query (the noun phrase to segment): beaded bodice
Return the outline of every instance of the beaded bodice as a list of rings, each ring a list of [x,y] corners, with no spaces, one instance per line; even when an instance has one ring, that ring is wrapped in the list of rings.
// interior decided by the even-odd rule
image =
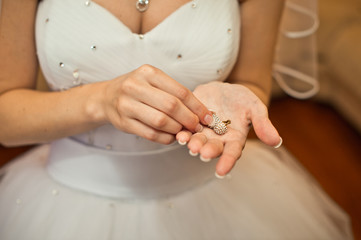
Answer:
[[[80,85],[100,81],[109,80],[133,70],[144,64],[150,64],[160,69],[182,84],[193,90],[197,85],[211,81],[221,81],[225,80],[236,60],[238,51],[240,28],[239,6],[237,0],[194,0],[183,5],[150,31],[142,35],[132,33],[130,29],[108,11],[94,2],[87,0],[43,0],[39,6],[36,22],[36,40],[38,57],[45,77],[51,89],[55,91],[59,91]],[[156,149],[164,147],[116,130],[111,126],[104,126],[91,132],[73,137],[82,142],[106,149],[133,151]],[[134,150],[133,145],[138,145]]]

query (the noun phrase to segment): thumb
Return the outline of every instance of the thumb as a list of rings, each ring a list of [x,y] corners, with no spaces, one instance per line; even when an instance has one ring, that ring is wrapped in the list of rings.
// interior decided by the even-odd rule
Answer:
[[[280,147],[282,143],[282,139],[279,134],[275,127],[273,125],[268,117],[268,115],[267,111],[262,113],[258,112],[254,113],[251,118],[252,124],[254,128],[254,130],[258,138],[263,142],[268,145],[276,148]]]

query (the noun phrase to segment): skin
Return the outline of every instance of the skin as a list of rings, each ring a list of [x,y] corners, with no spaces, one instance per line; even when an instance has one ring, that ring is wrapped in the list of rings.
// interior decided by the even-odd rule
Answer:
[[[242,14],[242,37],[239,57],[234,69],[228,79],[228,83],[210,83],[197,87],[193,93],[158,69],[149,65],[145,65],[129,73],[111,80],[80,86],[61,92],[42,92],[35,90],[35,86],[38,66],[35,49],[34,32],[34,23],[37,5],[37,0],[2,0],[2,9],[0,21],[0,79],[0,143],[7,146],[14,146],[37,143],[42,143],[84,132],[107,123],[111,123],[120,130],[137,135],[162,144],[169,144],[176,138],[179,142],[187,143],[190,150],[206,159],[221,156],[215,171],[221,176],[229,172],[241,155],[251,123],[260,139],[267,144],[273,146],[279,143],[280,137],[268,118],[267,107],[271,84],[271,70],[278,27],[284,0],[251,0],[243,1]],[[189,0],[176,0],[172,1],[152,0],[149,9],[142,14],[135,9],[134,1],[98,0],[96,2],[107,9],[127,26],[134,33],[147,33]],[[209,124],[212,120],[209,108],[213,108],[222,119],[229,118],[232,122],[227,133],[221,136],[214,134],[212,130],[201,126]]]
[[[228,127],[228,132],[222,136],[217,135],[208,129],[204,129],[201,133],[193,134],[188,131],[182,131],[177,134],[177,139],[182,143],[188,143],[188,148],[194,153],[199,153],[202,159],[211,159],[220,156],[219,160],[216,167],[216,172],[219,176],[223,176],[230,172],[230,171],[240,157],[244,148],[251,123],[259,139],[269,146],[276,146],[281,142],[279,134],[268,118],[267,106],[269,102],[272,80],[272,67],[275,47],[281,15],[284,5],[284,0],[276,0],[272,1],[262,0],[246,0],[242,1],[241,16],[241,43],[237,62],[226,83],[215,82],[200,86],[195,89],[194,93],[204,104],[217,113],[221,120],[231,119],[232,123]]]
[[[0,61],[0,142],[7,146],[13,146],[25,144],[41,143],[87,131],[106,123],[111,123],[122,131],[135,134],[153,141],[165,144],[173,142],[175,138],[174,134],[184,127],[193,132],[199,131],[202,127],[200,123],[207,125],[206,116],[210,114],[207,108],[186,88],[159,70],[151,66],[145,65],[134,71],[109,81],[86,85],[62,92],[39,92],[34,89],[38,65],[35,53],[34,30],[34,22],[37,4],[36,0],[4,0],[3,2],[0,24],[0,42],[3,46],[0,51],[0,57],[8,61]],[[129,111],[131,105],[138,111]],[[143,93],[141,97],[136,93]],[[132,6],[132,11],[136,8]],[[141,15],[136,15],[140,19]]]

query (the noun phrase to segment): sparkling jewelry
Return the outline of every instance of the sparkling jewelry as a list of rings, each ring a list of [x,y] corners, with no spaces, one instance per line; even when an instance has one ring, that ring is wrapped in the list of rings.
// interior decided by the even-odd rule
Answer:
[[[144,12],[148,9],[149,5],[149,0],[137,0],[136,5],[137,10],[140,12]]]
[[[227,125],[229,125],[231,122],[231,120],[221,121],[217,114],[214,112],[212,112],[213,119],[212,123],[207,126],[212,129],[213,129],[216,134],[221,135],[225,134],[227,131],[228,130]]]

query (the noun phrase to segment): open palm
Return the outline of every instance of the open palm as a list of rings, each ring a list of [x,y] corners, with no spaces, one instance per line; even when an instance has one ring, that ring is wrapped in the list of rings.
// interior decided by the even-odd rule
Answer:
[[[255,94],[247,88],[241,85],[218,82],[213,82],[197,87],[193,93],[201,102],[218,115],[221,120],[231,120],[231,124],[228,127],[228,131],[223,135],[217,135],[212,129],[205,127],[202,132],[193,134],[188,131],[181,131],[176,135],[179,142],[188,143],[188,147],[193,154],[200,154],[202,160],[206,161],[220,156],[216,169],[216,173],[220,176],[223,176],[229,172],[240,157],[251,125],[252,124],[257,135],[261,141],[271,146],[275,146],[279,144],[280,140],[279,134],[270,121],[268,117],[268,113],[267,108]]]

